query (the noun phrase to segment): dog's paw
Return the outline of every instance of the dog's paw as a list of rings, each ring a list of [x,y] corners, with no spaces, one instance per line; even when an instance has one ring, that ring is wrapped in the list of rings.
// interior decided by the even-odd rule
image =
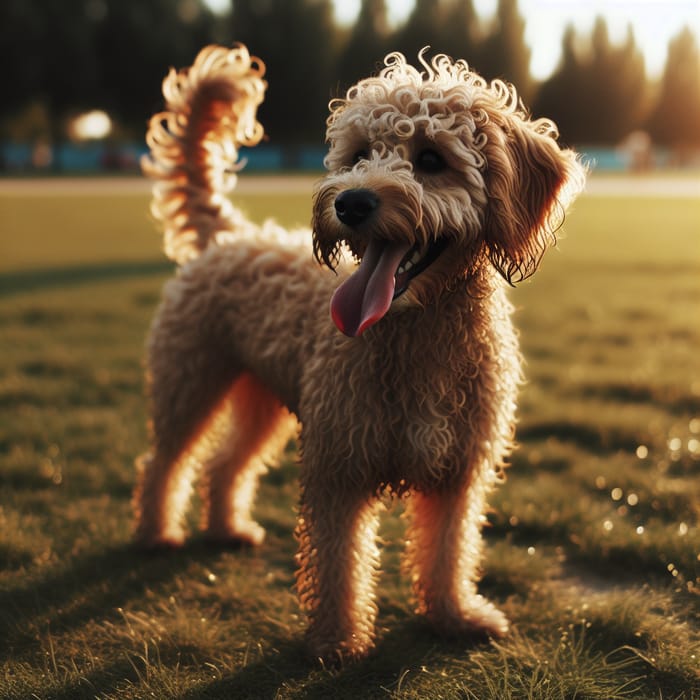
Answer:
[[[371,643],[367,644],[340,642],[318,642],[308,641],[308,647],[309,655],[321,664],[324,668],[337,670],[347,664],[361,660],[367,657],[374,647]]]
[[[137,533],[133,541],[136,549],[145,552],[164,552],[177,550],[182,548],[184,544],[184,537],[177,537],[161,535],[162,536],[152,536],[142,535]]]
[[[505,614],[494,605],[478,594],[473,600],[475,606],[469,609],[468,621],[475,629],[488,636],[498,638],[504,637],[509,632],[509,622]]]
[[[459,607],[447,606],[442,606],[434,608],[426,615],[434,630],[442,635],[449,637],[463,636],[500,638],[505,636],[509,629],[509,622],[506,616],[497,607],[480,595],[475,595]]]
[[[261,545],[265,539],[266,533],[263,527],[253,521],[248,521],[244,523],[237,523],[236,528],[226,527],[209,527],[204,531],[204,536],[207,541],[213,544],[234,548],[251,547],[255,547]]]

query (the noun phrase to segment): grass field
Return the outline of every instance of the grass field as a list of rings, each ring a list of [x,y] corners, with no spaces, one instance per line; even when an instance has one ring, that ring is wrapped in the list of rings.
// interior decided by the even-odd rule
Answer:
[[[147,445],[141,363],[145,333],[171,266],[159,254],[160,241],[148,219],[146,194],[84,196],[0,196],[0,698],[392,698],[437,699],[700,698],[700,198],[583,197],[567,221],[565,238],[532,281],[513,291],[529,379],[521,395],[519,443],[507,483],[493,496],[483,591],[505,610],[513,623],[512,636],[497,644],[441,640],[412,616],[408,586],[399,573],[401,522],[397,507],[385,517],[378,648],[366,662],[327,671],[305,657],[302,645],[303,622],[293,590],[294,510],[297,493],[294,449],[264,481],[257,514],[269,535],[258,551],[230,551],[209,547],[196,538],[181,552],[146,556],[130,547],[130,494],[134,480],[133,459]],[[255,219],[272,212],[284,224],[306,223],[310,214],[308,196],[247,195],[243,203]]]

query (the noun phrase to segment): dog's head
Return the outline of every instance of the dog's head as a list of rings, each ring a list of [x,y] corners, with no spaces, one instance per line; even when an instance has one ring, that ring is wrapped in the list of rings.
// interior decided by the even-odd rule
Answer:
[[[553,244],[567,205],[583,186],[584,170],[573,152],[558,147],[556,127],[548,120],[528,120],[513,88],[500,81],[486,82],[463,63],[440,54],[427,63],[420,54],[422,73],[407,64],[401,53],[388,55],[380,75],[360,81],[341,99],[332,101],[327,133],[330,148],[325,164],[329,172],[315,192],[313,212],[314,253],[319,260],[333,269],[346,246],[359,266],[338,288],[331,302],[331,313],[339,330],[354,337],[384,316],[391,306],[426,305],[488,265],[512,284],[534,273],[546,248]]]

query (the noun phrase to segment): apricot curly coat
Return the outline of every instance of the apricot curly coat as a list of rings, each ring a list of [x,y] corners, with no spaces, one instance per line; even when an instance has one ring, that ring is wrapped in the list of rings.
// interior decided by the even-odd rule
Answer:
[[[166,252],[182,266],[168,285],[152,327],[148,352],[148,379],[152,408],[152,449],[139,462],[139,482],[135,493],[136,537],[143,546],[180,546],[185,536],[183,520],[197,471],[205,474],[203,529],[210,538],[260,545],[265,533],[250,515],[258,478],[300,423],[301,493],[298,522],[297,591],[309,618],[308,638],[313,654],[328,660],[365,656],[375,641],[378,498],[388,492],[405,499],[408,522],[405,561],[419,611],[441,632],[503,635],[509,626],[503,613],[477,593],[487,493],[499,479],[512,446],[520,358],[505,287],[533,273],[562,221],[564,208],[582,187],[584,173],[573,151],[559,148],[552,122],[527,118],[513,88],[499,81],[485,82],[461,62],[439,55],[415,70],[399,53],[389,54],[379,75],[363,80],[332,104],[328,125],[327,173],[314,194],[312,231],[287,232],[272,222],[257,227],[224,197],[235,181],[239,146],[258,144],[264,132],[255,115],[265,91],[264,65],[241,46],[204,48],[190,69],[170,73],[163,83],[167,110],[152,117],[148,137],[151,153],[143,167],[155,180],[152,212],[164,224]]]

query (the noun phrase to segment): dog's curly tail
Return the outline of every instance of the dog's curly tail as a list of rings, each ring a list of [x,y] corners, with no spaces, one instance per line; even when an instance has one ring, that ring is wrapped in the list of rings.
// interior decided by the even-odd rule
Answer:
[[[166,254],[179,264],[195,257],[212,241],[235,232],[244,220],[225,195],[236,183],[236,172],[242,167],[237,158],[239,146],[256,146],[264,135],[263,127],[256,119],[257,106],[262,102],[267,85],[263,78],[265,67],[261,60],[251,57],[245,45],[237,45],[230,49],[211,45],[201,50],[191,67],[178,71],[172,69],[163,82],[163,92],[166,102],[166,109],[151,118],[146,139],[150,150],[141,163],[144,173],[155,180],[151,212],[164,226],[164,246]]]

